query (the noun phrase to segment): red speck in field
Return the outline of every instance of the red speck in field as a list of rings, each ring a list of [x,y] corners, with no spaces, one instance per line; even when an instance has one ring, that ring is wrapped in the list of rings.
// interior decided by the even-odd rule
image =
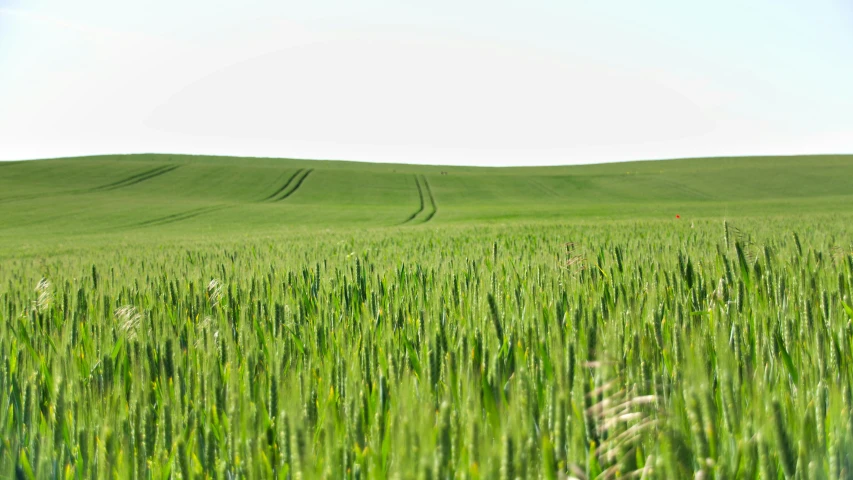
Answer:
[[[676,219],[680,219],[681,218],[680,215],[677,214],[676,217]]]

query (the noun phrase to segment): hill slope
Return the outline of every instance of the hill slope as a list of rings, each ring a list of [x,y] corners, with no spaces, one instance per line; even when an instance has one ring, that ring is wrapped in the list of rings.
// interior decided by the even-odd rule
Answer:
[[[853,156],[717,158],[636,162],[586,166],[499,168],[426,166],[320,161],[164,155],[125,155],[19,162],[0,164],[0,241],[7,244],[38,237],[61,235],[65,237],[111,234],[141,236],[150,235],[267,232],[317,228],[414,226],[497,221],[573,221],[584,219],[703,217],[726,217],[849,212],[853,203]]]

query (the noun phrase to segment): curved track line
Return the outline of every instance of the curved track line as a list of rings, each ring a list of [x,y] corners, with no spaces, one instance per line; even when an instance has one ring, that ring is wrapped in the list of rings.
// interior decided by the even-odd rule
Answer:
[[[403,222],[400,224],[405,224],[410,222],[423,212],[425,205],[423,190],[418,179],[417,175],[413,175],[417,187],[420,204],[420,208]]]
[[[0,203],[4,203],[24,200],[28,200],[43,197],[53,197],[61,195],[91,193],[114,190],[139,183],[169,172],[174,170],[180,167],[180,165],[165,165],[137,174],[112,183],[96,187],[85,189],[77,189],[58,192],[49,192],[38,194],[33,194],[11,197],[0,199]]]
[[[428,222],[437,214],[438,208],[436,203],[428,181],[424,175],[420,175],[420,178],[415,174],[415,180],[418,190],[420,201],[420,209],[401,224],[423,224]],[[424,191],[426,191],[426,197],[429,201],[429,209],[422,221],[416,222],[417,219],[423,214],[427,207],[424,195]]]
[[[106,191],[113,190],[130,186],[143,182],[170,172],[180,167],[180,165],[169,165],[157,168],[141,174],[138,174],[115,183],[94,188],[90,191]]]
[[[431,188],[425,176],[421,174],[421,179],[424,185],[428,195],[432,208],[432,210],[427,216],[423,223],[427,223],[437,214],[438,208],[431,190]]]
[[[53,194],[48,193],[46,194],[33,194],[18,196],[9,197],[0,199],[0,204],[9,202],[13,202],[17,201],[26,200],[42,197],[51,197],[57,194]]]
[[[288,188],[288,187],[293,181],[304,169],[298,169],[287,181],[282,187],[268,197],[262,201],[268,201],[272,199],[280,194]]]
[[[211,213],[228,207],[228,205],[221,205],[217,206],[203,207],[184,212],[165,216],[136,224],[132,226],[134,227],[160,226],[185,220],[208,213]]]
[[[296,192],[301,186],[307,177],[312,173],[314,169],[308,169],[301,177],[297,182],[293,188],[275,201],[280,201],[284,200]]]
[[[112,183],[103,185],[96,187],[91,188],[90,190],[100,190],[118,186],[127,182],[129,182],[142,177],[157,173],[167,168],[170,165],[162,165],[149,170],[145,171],[117,181]]]

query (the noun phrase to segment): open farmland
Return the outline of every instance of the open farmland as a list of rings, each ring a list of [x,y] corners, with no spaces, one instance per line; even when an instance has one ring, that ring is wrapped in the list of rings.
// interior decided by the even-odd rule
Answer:
[[[0,475],[23,478],[619,478],[847,478],[853,471],[853,156],[681,160],[588,166],[498,169],[147,155],[0,163]]]

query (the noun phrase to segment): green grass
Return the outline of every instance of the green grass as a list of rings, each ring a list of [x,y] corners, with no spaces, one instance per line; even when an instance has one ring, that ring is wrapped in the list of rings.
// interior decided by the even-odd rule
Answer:
[[[22,237],[40,237],[60,231],[65,242],[78,237],[171,235],[226,234],[253,232],[272,234],[307,228],[378,228],[409,224],[462,224],[500,222],[572,221],[594,219],[669,219],[679,214],[686,218],[737,218],[750,216],[824,213],[841,210],[853,200],[849,179],[853,177],[853,156],[835,156],[681,160],[566,167],[516,168],[471,168],[160,155],[134,155],[20,162],[2,165],[0,179],[0,244],[16,246]],[[424,191],[425,208],[418,219],[409,220],[420,208],[419,187]]]
[[[849,478],[853,469],[853,258],[852,157],[705,159],[568,167],[489,169],[154,155],[51,160],[0,165],[0,478],[437,478]]]

